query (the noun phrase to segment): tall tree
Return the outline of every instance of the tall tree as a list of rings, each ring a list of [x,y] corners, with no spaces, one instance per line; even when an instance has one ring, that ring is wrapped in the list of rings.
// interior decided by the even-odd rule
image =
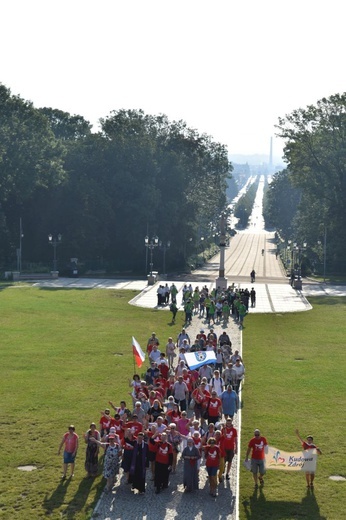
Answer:
[[[284,118],[280,118],[278,128],[279,134],[286,142],[284,150],[285,157],[288,163],[291,178],[294,185],[302,190],[303,194],[300,209],[301,216],[306,215],[305,221],[319,220],[321,229],[326,226],[330,238],[328,252],[330,259],[338,269],[346,270],[344,247],[346,239],[346,93],[326,97],[317,102],[316,106],[311,105],[304,109],[295,110]]]

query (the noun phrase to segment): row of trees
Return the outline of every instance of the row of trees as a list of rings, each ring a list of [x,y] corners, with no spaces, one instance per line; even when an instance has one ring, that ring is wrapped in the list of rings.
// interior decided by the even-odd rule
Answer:
[[[254,181],[244,195],[243,194],[236,204],[234,209],[234,213],[235,217],[239,219],[238,224],[238,228],[246,228],[248,225],[249,218],[251,214],[256,196],[258,188],[259,183],[259,179],[258,175],[255,181]]]
[[[307,255],[313,264],[322,264],[325,259],[329,272],[346,273],[345,247],[346,241],[346,93],[321,99],[315,106],[309,106],[305,109],[296,110],[291,114],[279,120],[278,135],[285,140],[284,156],[288,164],[287,169],[275,175],[268,189],[264,207],[266,223],[276,227],[285,241],[291,240],[300,244],[307,242]]]
[[[19,218],[23,222],[22,257],[23,267],[28,262],[49,262],[53,255],[48,244],[48,235],[61,233],[63,238],[59,250],[60,268],[72,257],[76,257],[89,268],[98,269],[143,271],[145,264],[144,237],[156,235],[164,241],[171,241],[171,246],[166,261],[168,268],[182,268],[201,236],[207,240],[215,231],[219,215],[226,205],[226,184],[232,169],[225,147],[204,134],[200,135],[181,121],[170,122],[165,115],[153,116],[144,114],[141,110],[119,110],[100,120],[101,131],[92,134],[90,123],[80,116],[74,116],[53,108],[36,109],[32,104],[12,94],[5,86],[0,85],[0,265],[2,269],[14,268],[19,241]]]

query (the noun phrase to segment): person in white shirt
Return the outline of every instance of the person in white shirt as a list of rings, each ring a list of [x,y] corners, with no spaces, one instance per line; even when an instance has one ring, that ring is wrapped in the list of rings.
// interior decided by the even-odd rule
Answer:
[[[212,378],[210,379],[209,384],[209,390],[210,394],[214,389],[216,392],[218,397],[222,394],[224,387],[224,382],[222,378],[221,379],[219,370],[215,370]]]
[[[153,362],[158,363],[160,359],[160,355],[161,353],[157,346],[155,345],[154,345],[150,354],[149,353],[149,358],[151,362]]]

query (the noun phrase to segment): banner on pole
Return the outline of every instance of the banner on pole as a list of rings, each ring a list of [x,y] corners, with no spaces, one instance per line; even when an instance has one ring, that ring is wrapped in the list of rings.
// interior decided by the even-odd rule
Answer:
[[[285,470],[291,471],[314,472],[316,471],[317,459],[317,453],[315,449],[307,450],[296,452],[285,452],[269,445],[265,455],[266,469]]]
[[[198,368],[206,364],[215,364],[216,362],[216,357],[214,351],[197,351],[199,352],[188,353],[184,354],[186,362],[190,369],[193,370]]]
[[[133,336],[132,339],[133,353],[137,366],[140,368],[142,365],[145,359],[145,355],[136,339]]]

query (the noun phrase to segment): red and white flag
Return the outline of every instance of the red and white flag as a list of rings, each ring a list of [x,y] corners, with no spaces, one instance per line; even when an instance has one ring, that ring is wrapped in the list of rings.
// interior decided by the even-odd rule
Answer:
[[[132,338],[133,354],[135,358],[137,366],[140,368],[142,365],[145,359],[145,355],[136,339],[133,336]]]

